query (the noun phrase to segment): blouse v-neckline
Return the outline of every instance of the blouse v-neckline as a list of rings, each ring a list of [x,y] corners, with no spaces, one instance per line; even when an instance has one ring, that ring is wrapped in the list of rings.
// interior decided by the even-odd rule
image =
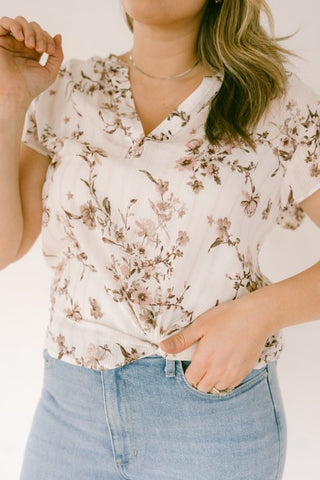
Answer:
[[[163,139],[170,138],[186,125],[186,119],[193,115],[197,115],[207,103],[218,91],[222,82],[222,78],[220,74],[209,76],[204,76],[199,85],[179,104],[177,108],[173,110],[155,127],[146,135],[140,118],[137,112],[130,79],[129,74],[129,65],[123,61],[112,52],[109,56],[109,61],[114,61],[117,71],[122,74],[116,78],[117,88],[121,83],[121,87],[126,91],[125,100],[135,121],[133,129],[134,131],[134,140],[142,143],[147,140],[155,140],[160,137]]]

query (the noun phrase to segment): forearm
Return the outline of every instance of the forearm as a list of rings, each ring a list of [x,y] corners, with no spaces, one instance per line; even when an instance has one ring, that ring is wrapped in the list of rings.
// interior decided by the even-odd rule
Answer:
[[[20,245],[23,229],[23,219],[19,186],[19,170],[20,148],[21,138],[26,108],[18,105],[14,100],[9,98],[0,96],[0,268],[9,263],[16,253]]]
[[[251,305],[255,304],[255,307],[260,304],[263,319],[266,323],[267,330],[272,334],[283,328],[320,319],[320,261],[309,268],[295,275],[284,280],[262,288],[243,297],[239,300],[246,303],[246,307],[249,311]]]

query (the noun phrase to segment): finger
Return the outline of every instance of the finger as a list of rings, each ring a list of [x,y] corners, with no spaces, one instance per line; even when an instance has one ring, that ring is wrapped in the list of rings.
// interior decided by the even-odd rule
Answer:
[[[194,357],[192,361],[186,370],[185,373],[185,377],[189,383],[197,388],[199,384],[207,372],[207,366],[205,362],[202,363],[195,358]],[[212,388],[212,383],[211,386]]]
[[[201,322],[198,318],[189,325],[183,329],[179,332],[164,340],[160,343],[160,347],[167,353],[176,353],[180,352],[184,350],[199,340],[203,337],[203,331]]]
[[[57,75],[60,67],[62,63],[64,57],[62,47],[62,38],[60,34],[58,34],[53,38],[55,45],[55,50],[53,54],[49,54],[46,64],[44,66],[49,72],[49,73],[53,76]]]
[[[230,379],[230,374],[221,372],[222,371],[218,372],[210,366],[206,370],[206,375],[204,375],[199,383],[197,388],[202,391],[211,392],[214,387],[220,391],[224,391],[232,386],[234,382],[234,376]]]
[[[198,390],[205,393],[213,393],[211,392],[212,388],[212,384],[210,381],[210,383],[206,380],[204,379],[207,377],[204,377],[199,383],[197,386],[197,390]]]
[[[41,27],[37,22],[32,21],[29,25],[33,29],[35,41],[35,48],[37,52],[42,53],[46,52],[49,53],[54,53],[55,47],[55,45],[52,38],[48,33],[49,32],[44,31]]]
[[[47,48],[45,51],[50,55],[55,53],[56,46],[52,36],[46,31],[44,30],[43,32],[46,38],[47,42]]]
[[[23,33],[25,41],[25,45],[26,47],[31,49],[35,49],[36,43],[36,35],[34,30],[31,24],[25,18],[21,16],[16,16],[15,21],[21,26]]]
[[[5,36],[11,33],[13,36],[19,40],[23,40],[23,38],[21,38],[21,34],[23,36],[22,28],[20,24],[18,22],[11,18],[7,17],[3,17],[1,18],[0,19],[0,36]]]

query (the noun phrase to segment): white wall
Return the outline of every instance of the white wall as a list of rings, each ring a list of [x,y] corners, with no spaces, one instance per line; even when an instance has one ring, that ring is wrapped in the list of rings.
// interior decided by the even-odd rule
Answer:
[[[42,342],[48,317],[50,272],[42,258],[39,239],[28,255],[0,273],[0,319],[2,327],[0,338],[0,371],[1,385],[0,408],[0,466],[1,478],[16,480],[33,414],[40,393],[42,381]],[[279,373],[287,415],[288,429],[288,451],[284,480],[320,480],[319,452],[320,410],[319,344],[320,334],[320,321],[285,329],[286,347],[279,362]],[[94,54],[104,55],[110,52],[121,53],[130,48],[131,37],[121,16],[118,0],[95,0],[89,4],[78,0],[57,0],[50,2],[35,0],[16,0],[2,4],[0,15],[14,16],[21,15],[37,21],[52,34],[62,32],[65,58],[76,57],[85,58]],[[320,60],[319,37],[320,2],[316,0],[269,0],[273,10],[278,34],[285,35],[299,28],[300,32],[292,39],[286,42],[287,46],[304,57],[305,61],[295,61],[295,71],[319,93]],[[297,232],[276,229],[268,239],[261,253],[261,265],[266,274],[274,281],[287,277],[315,263],[319,258],[320,231],[307,219]]]

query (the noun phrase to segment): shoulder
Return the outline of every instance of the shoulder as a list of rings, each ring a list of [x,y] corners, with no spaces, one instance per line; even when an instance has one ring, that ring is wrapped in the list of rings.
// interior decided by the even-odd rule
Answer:
[[[100,93],[107,95],[111,94],[114,89],[115,84],[121,84],[121,79],[125,78],[124,66],[115,55],[111,54],[105,57],[93,56],[85,59],[71,58],[66,61],[62,64],[55,80],[50,87],[46,90],[36,99],[35,103],[39,103],[38,108],[49,109],[56,112],[61,108],[66,108],[68,104],[75,105],[71,98],[75,96],[79,102],[79,97],[88,98]]]
[[[78,81],[85,80],[106,81],[118,73],[122,71],[125,65],[116,55],[111,53],[104,57],[100,56],[92,56],[86,59],[72,58],[63,63],[58,74],[57,79]]]
[[[291,117],[293,116],[302,120],[313,114],[319,115],[320,107],[320,96],[294,72],[287,72],[288,81],[286,90],[280,102],[283,114],[287,117]]]
[[[263,119],[263,126],[266,121],[271,130],[273,129],[275,134],[279,133],[298,138],[304,135],[306,130],[320,127],[320,96],[294,72],[287,71],[287,83],[286,88],[282,95],[272,101],[266,115]]]

